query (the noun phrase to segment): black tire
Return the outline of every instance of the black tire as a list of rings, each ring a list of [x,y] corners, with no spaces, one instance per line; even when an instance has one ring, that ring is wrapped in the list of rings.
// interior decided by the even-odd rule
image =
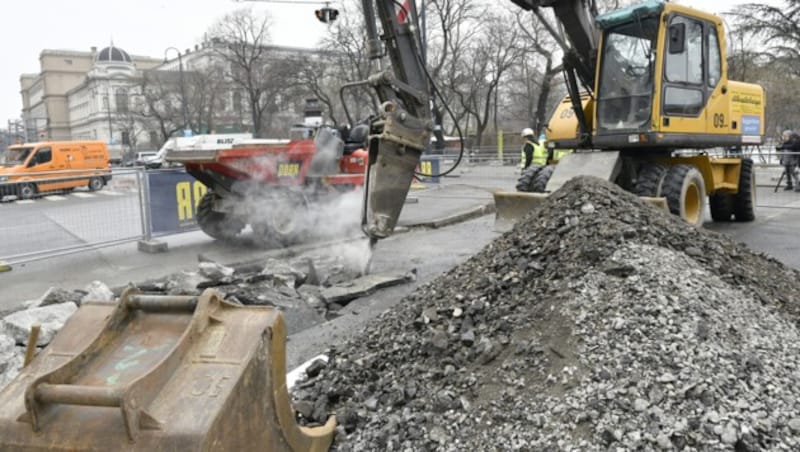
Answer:
[[[669,169],[666,165],[647,163],[642,166],[638,174],[637,180],[633,191],[637,196],[652,197],[663,197],[663,182]]]
[[[534,178],[543,167],[537,164],[533,164],[524,169],[516,185],[517,191],[522,192],[533,192],[533,186],[532,186]]]
[[[709,196],[709,205],[712,219],[716,222],[727,222],[731,221],[734,213],[734,195],[727,193],[714,193]]]
[[[104,186],[105,184],[104,180],[100,177],[92,177],[89,181],[87,186],[90,191],[97,191],[101,190]]]
[[[739,189],[737,194],[733,196],[733,214],[737,222],[747,222],[755,220],[756,214],[756,186],[754,166],[752,159],[742,159],[739,183]]]
[[[699,170],[692,165],[674,165],[668,170],[662,186],[662,194],[666,197],[669,208],[672,213],[677,215],[692,226],[701,226],[704,218],[707,196],[706,196],[704,180]]]
[[[265,244],[276,244],[286,246],[295,244],[305,239],[306,223],[311,219],[307,216],[308,210],[306,199],[302,194],[289,191],[281,191],[272,194],[269,204],[273,206],[269,215],[250,224],[254,232],[256,241]]]
[[[213,205],[218,196],[211,192],[207,192],[200,201],[197,208],[197,222],[201,230],[208,235],[216,240],[227,241],[234,239],[240,233],[244,226],[241,222],[229,219],[225,213],[219,212],[213,210]]]
[[[35,185],[30,183],[22,183],[17,188],[17,194],[18,198],[24,200],[28,200],[34,198],[37,194],[37,190]]]
[[[555,165],[548,165],[541,169],[534,177],[531,184],[531,191],[537,193],[544,193],[548,182],[552,175],[555,169]]]

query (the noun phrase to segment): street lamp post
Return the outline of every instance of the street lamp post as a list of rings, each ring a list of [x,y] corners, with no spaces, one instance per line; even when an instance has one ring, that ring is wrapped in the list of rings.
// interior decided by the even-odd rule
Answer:
[[[182,102],[184,136],[188,134],[188,128],[189,124],[188,117],[188,111],[186,99],[186,94],[185,89],[183,68],[182,61],[182,55],[179,49],[172,47],[168,47],[165,51],[165,63],[167,60],[167,54],[169,50],[174,50],[178,53],[179,67],[179,80],[182,98]]]

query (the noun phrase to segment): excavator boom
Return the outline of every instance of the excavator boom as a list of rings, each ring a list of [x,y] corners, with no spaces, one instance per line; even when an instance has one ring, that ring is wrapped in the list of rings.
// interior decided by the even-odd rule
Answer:
[[[373,87],[381,103],[381,111],[371,120],[368,144],[369,158],[362,215],[362,229],[373,242],[391,235],[398,219],[422,153],[428,148],[433,127],[431,104],[433,87],[428,75],[420,49],[417,7],[414,0],[362,0],[362,9],[365,16],[369,57],[377,60],[387,55],[392,68],[373,74],[366,80],[348,84],[345,88],[367,85]],[[596,11],[594,0],[511,0],[517,5],[538,15],[565,51],[565,66],[570,82],[570,92],[576,111],[582,111],[578,80],[586,87],[593,87],[597,46],[597,33],[593,18]],[[559,31],[542,18],[541,7],[551,7],[562,25],[569,42],[563,40]],[[583,138],[588,141],[589,133],[588,120],[579,114]],[[378,33],[376,17],[381,24],[382,34]]]

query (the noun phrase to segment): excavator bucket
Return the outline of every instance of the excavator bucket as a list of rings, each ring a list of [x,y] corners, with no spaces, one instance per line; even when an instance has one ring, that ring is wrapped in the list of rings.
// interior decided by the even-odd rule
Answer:
[[[516,222],[527,214],[546,199],[548,195],[544,193],[532,193],[518,192],[494,191],[495,214],[496,213],[494,228],[497,232],[505,232],[511,229]],[[639,197],[643,201],[669,213],[669,209],[666,198],[662,197]]]
[[[495,221],[494,228],[496,231],[503,232],[510,230],[516,222],[541,203],[547,198],[547,194],[541,193],[509,192],[505,191],[495,191],[493,194],[495,206]]]
[[[129,288],[118,303],[84,303],[52,341],[0,394],[0,451],[68,450],[73,451],[205,451],[214,450],[325,451],[331,446],[336,420],[331,416],[324,426],[308,428],[297,425],[286,386],[285,357],[286,330],[281,312],[271,308],[234,305],[223,300],[219,293],[209,288],[199,297],[145,295]]]

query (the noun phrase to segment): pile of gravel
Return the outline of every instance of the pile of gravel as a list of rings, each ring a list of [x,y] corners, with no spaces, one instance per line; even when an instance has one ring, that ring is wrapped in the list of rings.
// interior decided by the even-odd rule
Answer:
[[[571,180],[544,204],[470,260],[413,293],[345,344],[329,351],[330,365],[297,387],[293,394],[301,421],[313,426],[333,411],[340,421],[335,447],[339,450],[605,450],[611,448],[723,450],[798,450],[800,446],[800,344],[799,338],[800,274],[717,233],[695,229],[608,183],[590,177]]]

